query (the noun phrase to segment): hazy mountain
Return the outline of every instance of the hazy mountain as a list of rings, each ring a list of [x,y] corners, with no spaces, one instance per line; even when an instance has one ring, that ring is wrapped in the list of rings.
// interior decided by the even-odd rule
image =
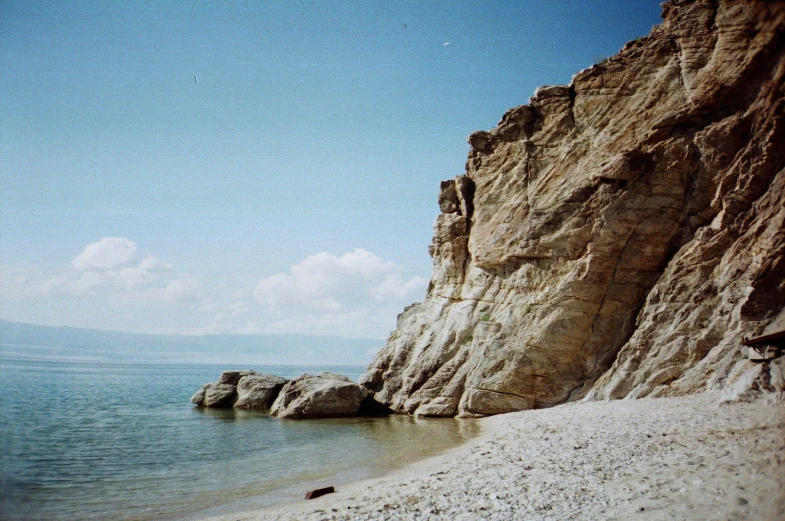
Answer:
[[[204,335],[198,336],[141,334],[67,327],[54,327],[12,322],[0,319],[0,357],[9,358],[145,362],[283,365],[366,365],[374,352],[385,343],[376,339],[352,338],[291,334],[255,335]]]

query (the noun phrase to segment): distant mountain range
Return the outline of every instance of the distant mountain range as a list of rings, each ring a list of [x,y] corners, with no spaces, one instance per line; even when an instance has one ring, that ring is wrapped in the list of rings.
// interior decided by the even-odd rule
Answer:
[[[204,364],[311,365],[366,365],[374,352],[384,345],[384,341],[376,339],[354,338],[291,334],[251,335],[203,335],[199,336],[142,334],[68,327],[52,327],[13,322],[0,319],[0,357],[20,359],[100,361],[111,362],[146,362]]]

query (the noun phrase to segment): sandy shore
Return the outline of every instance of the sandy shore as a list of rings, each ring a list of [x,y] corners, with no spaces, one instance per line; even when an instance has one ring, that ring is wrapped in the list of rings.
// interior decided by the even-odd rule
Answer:
[[[707,394],[681,398],[632,400],[570,404],[549,409],[508,414],[480,420],[483,430],[481,436],[462,446],[379,479],[352,484],[321,498],[252,512],[229,514],[211,519],[215,521],[284,520],[530,520],[785,520],[785,406],[761,402],[718,405],[719,395]]]

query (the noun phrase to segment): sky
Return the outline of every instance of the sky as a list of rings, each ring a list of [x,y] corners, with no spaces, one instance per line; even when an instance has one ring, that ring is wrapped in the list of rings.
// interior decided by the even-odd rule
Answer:
[[[228,2],[0,1],[0,318],[19,322],[135,332],[191,334],[298,333],[386,339],[403,307],[424,297],[431,269],[430,245],[439,181],[463,174],[470,132],[492,129],[507,109],[526,103],[539,85],[568,84],[573,74],[618,51],[628,40],[647,34],[660,20],[659,1],[531,0],[488,2],[450,1]]]

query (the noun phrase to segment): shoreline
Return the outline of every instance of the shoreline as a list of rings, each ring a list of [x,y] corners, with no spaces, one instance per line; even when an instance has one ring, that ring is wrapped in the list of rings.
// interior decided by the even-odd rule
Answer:
[[[307,491],[330,486],[334,486],[339,493],[343,494],[356,487],[401,475],[407,475],[422,464],[433,460],[437,460],[474,442],[483,436],[483,431],[478,419],[438,418],[412,418],[405,415],[391,415],[394,420],[437,424],[466,423],[449,427],[446,433],[437,429],[433,434],[457,436],[464,440],[455,445],[455,440],[444,439],[449,446],[436,449],[434,454],[426,455],[420,454],[424,447],[420,447],[412,453],[401,455],[395,462],[386,461],[381,464],[379,460],[389,459],[382,456],[361,466],[353,466],[332,472],[328,477],[311,477],[293,484],[291,479],[284,480],[290,483],[283,486],[273,485],[269,491],[249,496],[243,496],[227,502],[221,502],[204,510],[189,513],[184,516],[171,517],[172,521],[200,521],[229,518],[239,515],[246,515],[278,508],[286,508],[303,504],[313,505],[316,500],[304,501],[303,498]],[[305,420],[280,420],[302,424],[347,420],[344,418]],[[391,439],[404,439],[394,435]],[[429,426],[419,426],[428,430]]]
[[[518,412],[476,420],[481,430],[479,435],[438,455],[412,463],[383,476],[336,487],[336,492],[314,500],[274,505],[257,510],[229,513],[207,517],[193,517],[202,521],[252,521],[268,519],[346,520],[363,519],[630,519],[783,519],[785,504],[785,406],[764,402],[719,404],[718,392],[681,397],[564,404],[553,408]]]

